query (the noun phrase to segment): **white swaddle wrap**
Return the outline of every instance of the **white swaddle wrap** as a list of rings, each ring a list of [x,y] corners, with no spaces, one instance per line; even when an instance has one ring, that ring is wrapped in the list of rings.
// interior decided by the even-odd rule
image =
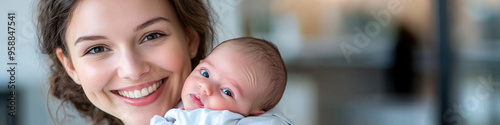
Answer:
[[[164,117],[159,116],[157,115],[152,118],[149,125],[290,125],[291,123],[284,118],[274,113],[269,111],[259,116],[253,116],[245,117],[242,115],[225,110],[217,110],[201,109],[191,110],[171,109],[166,113]]]

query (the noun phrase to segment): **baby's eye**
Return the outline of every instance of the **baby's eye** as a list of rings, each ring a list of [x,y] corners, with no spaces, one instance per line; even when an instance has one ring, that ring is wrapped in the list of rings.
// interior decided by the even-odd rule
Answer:
[[[222,89],[221,91],[225,94],[231,97],[232,97],[232,94],[230,90],[226,89]]]
[[[164,36],[164,34],[158,33],[152,33],[150,34],[149,34],[143,38],[142,42],[143,40],[143,42],[153,40],[158,38]]]
[[[84,53],[86,54],[95,54],[107,51],[109,51],[109,49],[103,46],[97,46],[93,47],[89,49]]]
[[[209,78],[209,73],[205,70],[204,69],[200,71],[201,75],[202,75],[207,78]]]

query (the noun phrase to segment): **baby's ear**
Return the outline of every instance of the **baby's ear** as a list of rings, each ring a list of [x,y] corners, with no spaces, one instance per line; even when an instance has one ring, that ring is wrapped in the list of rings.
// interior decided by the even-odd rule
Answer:
[[[261,115],[265,113],[266,112],[262,110],[258,110],[256,111],[255,111],[249,114],[249,116],[257,116]]]

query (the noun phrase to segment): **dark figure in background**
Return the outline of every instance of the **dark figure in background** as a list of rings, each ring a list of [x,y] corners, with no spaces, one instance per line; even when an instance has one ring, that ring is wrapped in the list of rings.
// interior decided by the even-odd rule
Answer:
[[[415,95],[415,88],[416,90],[415,81],[414,58],[413,58],[416,40],[415,35],[407,29],[407,27],[400,25],[397,31],[397,37],[393,61],[393,66],[389,69],[388,76],[388,89],[390,94],[394,94],[401,97],[406,98],[404,97],[410,98]]]

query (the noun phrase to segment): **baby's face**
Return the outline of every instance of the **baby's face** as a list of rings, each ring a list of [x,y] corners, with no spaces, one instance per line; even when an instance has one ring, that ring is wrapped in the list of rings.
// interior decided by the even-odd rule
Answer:
[[[254,105],[255,100],[264,98],[266,97],[258,97],[266,90],[265,79],[265,74],[262,69],[263,67],[257,64],[229,44],[227,45],[220,46],[215,50],[204,60],[198,65],[188,77],[185,82],[182,91],[182,98],[185,110],[191,110],[199,108],[205,108],[215,110],[227,110],[244,115],[244,116],[261,114],[263,111]]]

